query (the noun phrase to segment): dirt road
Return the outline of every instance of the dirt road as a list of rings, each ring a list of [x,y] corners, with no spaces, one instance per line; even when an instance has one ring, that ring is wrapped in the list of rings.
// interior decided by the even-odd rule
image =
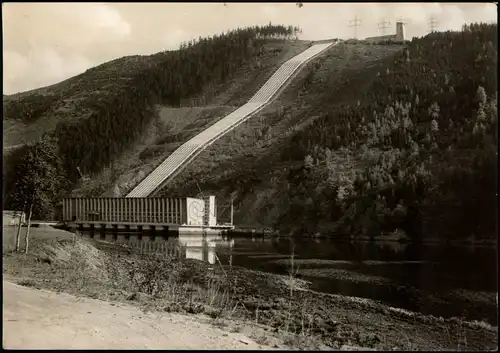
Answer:
[[[250,349],[271,348],[261,346],[240,333],[229,333],[203,322],[202,318],[168,313],[143,313],[138,309],[125,304],[104,302],[99,300],[75,297],[71,295],[30,288],[3,281],[3,348],[42,349],[195,349]]]

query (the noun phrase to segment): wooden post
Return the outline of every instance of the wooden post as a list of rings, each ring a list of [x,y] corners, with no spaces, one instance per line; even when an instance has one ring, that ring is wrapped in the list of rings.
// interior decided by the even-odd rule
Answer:
[[[32,211],[33,205],[33,201],[30,206],[29,216],[28,218],[27,231],[25,237],[25,251],[26,255],[28,253],[29,241],[29,236],[31,221]]]
[[[22,218],[26,209],[27,201],[25,201],[24,204],[23,209],[19,217],[19,225],[17,234],[16,239],[16,252],[20,250],[20,238],[22,222]]]
[[[20,237],[22,222],[22,218],[23,212],[21,212],[19,216],[19,221],[17,233],[16,238],[16,249],[15,247],[16,252],[19,251],[20,243]]]

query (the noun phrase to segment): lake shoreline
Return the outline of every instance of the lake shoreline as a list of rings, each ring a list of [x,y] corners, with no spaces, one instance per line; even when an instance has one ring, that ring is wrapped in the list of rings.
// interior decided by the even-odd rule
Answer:
[[[336,236],[323,233],[307,234],[298,235],[293,232],[287,235],[282,234],[278,231],[269,228],[253,227],[247,227],[243,228],[237,228],[230,230],[219,231],[222,236],[232,238],[265,238],[278,239],[282,238],[299,239],[315,239],[354,243],[367,242],[381,243],[388,242],[404,244],[433,245],[466,246],[497,247],[498,244],[497,239],[483,239],[477,240],[473,238],[454,240],[449,240],[438,238],[428,238],[421,240],[413,240],[405,235],[383,234],[374,237],[360,235],[352,236]],[[59,224],[50,227],[57,229],[63,230],[74,233],[79,231],[75,229],[70,229],[63,224]],[[161,232],[148,231],[144,231],[143,234],[155,234]],[[116,231],[117,234],[123,233],[127,233],[127,231]],[[98,229],[94,233],[99,234]],[[199,235],[197,232],[192,235]]]
[[[231,231],[225,231],[221,234],[228,236],[246,238],[279,238],[302,239],[314,239],[329,240],[341,242],[349,242],[353,243],[362,242],[391,242],[405,244],[436,245],[467,246],[480,246],[497,247],[497,239],[487,239],[475,240],[471,238],[459,240],[449,240],[438,238],[429,238],[421,240],[413,240],[407,237],[399,237],[391,235],[379,235],[373,238],[368,236],[334,236],[321,233],[297,235],[292,233],[287,235],[280,234],[279,232],[256,228],[255,230],[251,231],[237,228]]]
[[[50,244],[52,251],[36,252],[37,244],[33,242],[33,253],[28,255],[18,254],[4,254],[4,274],[22,284],[102,299],[131,302],[150,310],[207,314],[217,320],[229,318],[254,322],[270,328],[270,332],[281,333],[285,330],[301,342],[302,347],[309,348],[320,342],[328,347],[338,349],[346,345],[380,349],[454,349],[466,347],[470,349],[490,349],[496,347],[497,337],[497,328],[478,322],[470,322],[455,318],[445,319],[394,308],[368,299],[316,292],[309,289],[310,283],[294,276],[285,276],[233,266],[212,265],[196,260],[177,261],[172,259],[145,257],[126,248],[75,238]],[[128,273],[154,277],[148,282],[142,282],[138,279],[127,279]],[[174,288],[180,291],[174,295],[169,288]],[[163,292],[155,292],[156,288],[162,288]],[[38,250],[46,245],[38,244]],[[158,276],[159,272],[164,274],[165,278]],[[153,282],[156,287],[147,285]],[[164,282],[168,276],[170,282]]]

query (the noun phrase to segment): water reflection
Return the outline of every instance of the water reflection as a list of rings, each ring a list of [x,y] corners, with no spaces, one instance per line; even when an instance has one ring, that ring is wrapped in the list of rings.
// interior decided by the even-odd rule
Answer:
[[[200,260],[214,265],[217,261],[217,252],[230,253],[228,260],[229,264],[233,263],[231,251],[234,245],[234,239],[228,239],[219,234],[192,234],[188,233],[175,236],[170,236],[163,234],[156,233],[144,234],[133,233],[93,232],[85,232],[83,236],[92,238],[97,241],[101,241],[109,243],[114,243],[131,247],[146,252],[162,253],[176,255],[183,258]]]
[[[171,251],[176,248],[180,249],[182,257],[200,260],[213,264],[219,261],[224,265],[228,264],[275,272],[286,272],[285,267],[276,265],[276,260],[289,257],[293,254],[296,259],[312,259],[333,260],[338,263],[333,267],[339,268],[341,262],[349,262],[349,270],[355,270],[364,274],[387,278],[393,281],[404,282],[423,289],[435,289],[444,290],[457,287],[473,290],[496,291],[496,249],[476,247],[442,247],[411,244],[402,244],[395,242],[366,242],[356,243],[303,239],[296,240],[285,238],[265,238],[259,237],[249,238],[237,237],[231,238],[218,234],[192,234],[186,233],[173,236],[156,232],[151,234],[97,232],[92,236],[97,240],[127,245],[147,251],[160,252]],[[332,266],[322,264],[323,268]]]
[[[204,261],[213,265],[217,264],[239,266],[261,271],[288,274],[289,270],[288,261],[293,253],[299,275],[312,282],[312,289],[320,291],[379,300],[391,305],[430,314],[446,316],[460,316],[465,315],[471,319],[486,319],[496,325],[496,302],[490,300],[491,295],[497,292],[497,260],[495,248],[470,247],[430,246],[389,242],[369,242],[353,243],[322,239],[254,238],[233,237],[228,238],[218,234],[181,234],[175,237],[162,234],[150,235],[101,233],[95,235],[95,239],[137,247],[145,251],[175,253],[181,257]],[[449,295],[449,293],[458,293],[459,297]]]
[[[180,234],[177,239],[179,244],[185,249],[185,258],[195,259],[207,262],[211,264],[216,264],[216,252],[222,248],[229,249],[230,254],[234,245],[234,239],[224,239],[221,234],[213,235],[208,235]],[[232,255],[230,261],[232,263]]]

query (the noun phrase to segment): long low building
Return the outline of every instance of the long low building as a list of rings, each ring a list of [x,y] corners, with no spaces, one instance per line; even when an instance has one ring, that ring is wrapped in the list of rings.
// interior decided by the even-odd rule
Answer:
[[[213,227],[217,226],[215,196],[208,196],[202,199],[185,197],[181,198],[108,198],[104,197],[90,198],[64,198],[63,203],[63,222],[73,225],[118,225],[153,226],[184,226]]]
[[[26,216],[24,212],[23,211],[19,211],[3,210],[3,225],[6,226],[16,226],[20,224],[18,223],[24,224],[26,221]]]
[[[376,42],[391,41],[400,43],[405,42],[406,38],[406,34],[405,25],[403,22],[397,22],[396,25],[396,34],[386,35],[381,36],[369,37],[365,38],[366,41],[372,42]]]

